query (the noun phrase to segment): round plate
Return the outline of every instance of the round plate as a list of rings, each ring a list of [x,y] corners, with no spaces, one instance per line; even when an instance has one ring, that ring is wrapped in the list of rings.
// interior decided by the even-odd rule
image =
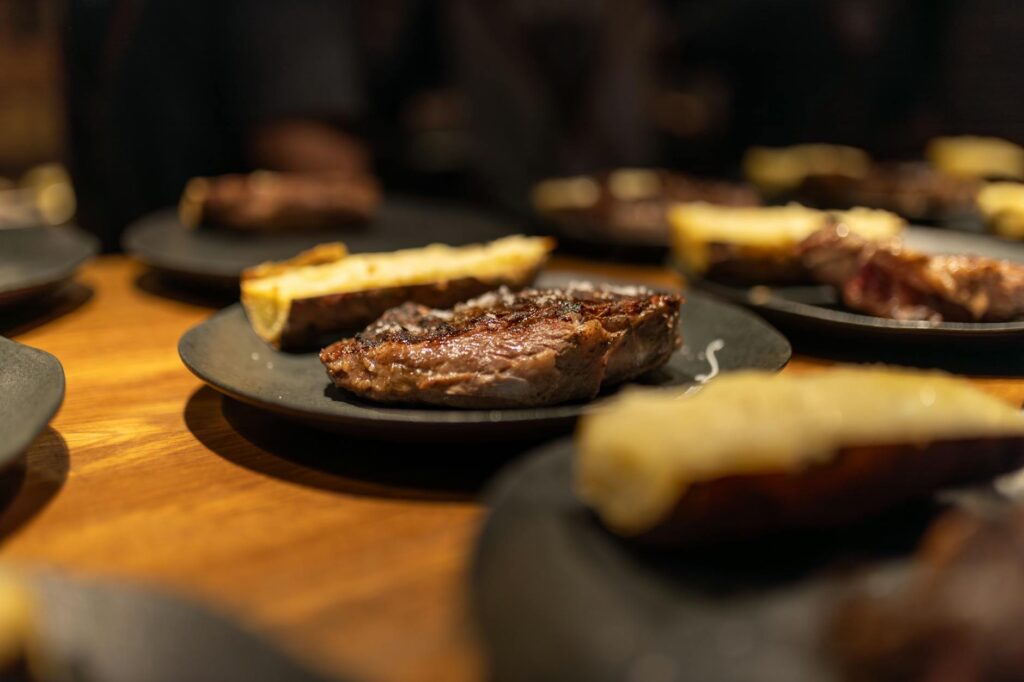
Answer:
[[[385,439],[485,439],[513,435],[529,437],[566,430],[588,405],[577,403],[530,409],[466,410],[386,406],[364,401],[333,387],[316,353],[283,353],[270,348],[253,332],[240,305],[235,304],[184,334],[179,344],[180,357],[192,372],[216,389],[234,398],[325,428]],[[741,309],[695,293],[687,295],[680,319],[685,343],[666,366],[644,378],[646,383],[680,385],[698,381],[718,367],[722,371],[752,368],[776,370],[785,365],[791,354],[790,344],[779,333],[757,317]],[[541,276],[538,286],[557,286],[572,278],[566,275]],[[710,363],[705,351],[712,350]]]
[[[13,573],[32,599],[34,643],[50,670],[61,671],[46,679],[74,679],[83,682],[271,682],[325,682],[329,679],[296,661],[270,642],[232,619],[168,592],[120,582],[76,579],[47,569]]]
[[[95,237],[70,226],[32,227],[0,230],[0,306],[19,303],[50,292],[72,277],[79,266],[97,253],[99,245]]]
[[[123,239],[124,249],[148,265],[173,274],[214,283],[235,286],[243,270],[266,261],[287,259],[304,250],[325,242],[343,241],[352,252],[390,251],[396,249],[417,247],[436,242],[458,245],[494,240],[524,230],[488,214],[465,208],[412,199],[388,199],[381,208],[377,217],[369,224],[312,231],[285,233],[250,233],[219,229],[188,229],[181,224],[174,209],[167,209],[145,217],[128,228]]]
[[[825,655],[827,624],[838,598],[856,591],[895,587],[906,575],[910,555],[936,510],[932,503],[905,506],[851,528],[713,546],[692,550],[656,551],[628,543],[609,532],[572,493],[573,443],[563,439],[513,463],[485,495],[490,512],[477,546],[470,580],[473,609],[495,682],[665,680],[680,682],[830,682],[842,679]],[[961,504],[1006,504],[988,487],[960,491]]]
[[[62,367],[58,360],[48,353],[0,337],[0,417],[0,467],[7,466],[18,458],[44,429],[60,407],[64,397],[65,379]]]
[[[835,288],[826,285],[770,286],[749,287],[693,278],[694,285],[716,295],[753,308],[779,323],[811,329],[825,329],[864,336],[931,338],[958,337],[1005,339],[1024,335],[1024,321],[992,323],[980,323],[905,321],[882,318],[850,311],[842,306]],[[912,249],[930,254],[958,254],[969,253],[1024,263],[1024,244],[983,235],[920,227],[909,227],[904,234],[904,243]]]

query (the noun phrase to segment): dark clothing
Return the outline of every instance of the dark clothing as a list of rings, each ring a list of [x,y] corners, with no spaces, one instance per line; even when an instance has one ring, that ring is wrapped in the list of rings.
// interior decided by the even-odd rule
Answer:
[[[460,84],[466,89],[477,146],[476,166],[491,193],[509,207],[524,209],[531,184],[545,177],[595,171],[611,166],[649,165],[658,159],[649,115],[654,72],[656,16],[653,5],[646,0],[518,0],[510,2],[488,2],[484,0],[452,0],[452,31]]]
[[[1024,10],[1011,0],[559,0],[71,0],[68,58],[74,173],[81,198],[80,222],[114,244],[124,224],[145,212],[175,202],[188,177],[253,170],[244,144],[254,126],[278,119],[309,117],[336,122],[364,137],[373,151],[377,171],[389,190],[411,173],[410,158],[440,157],[439,146],[461,141],[477,178],[507,206],[524,208],[530,184],[546,176],[593,171],[615,166],[655,164],[714,174],[735,174],[740,156],[749,145],[833,142],[862,146],[880,158],[918,158],[927,139],[938,134],[990,134],[1024,142],[1024,110],[1013,95],[1024,85]],[[451,102],[465,102],[473,135],[434,137],[429,145],[413,146],[413,130],[461,109]],[[443,88],[463,95],[432,105],[411,116],[418,94]]]
[[[410,52],[430,47],[404,39],[410,25],[377,20],[376,12],[395,2],[361,3],[344,0],[72,0],[66,45],[73,173],[81,199],[78,222],[103,237],[106,248],[115,248],[123,226],[146,212],[175,203],[189,177],[254,170],[246,152],[246,137],[256,125],[282,119],[312,118],[351,126],[361,134],[385,136],[385,149],[395,141],[386,134],[401,113],[401,100],[419,84],[417,76],[436,68],[436,59],[418,58]],[[424,2],[403,2],[411,10],[395,16],[421,21]]]

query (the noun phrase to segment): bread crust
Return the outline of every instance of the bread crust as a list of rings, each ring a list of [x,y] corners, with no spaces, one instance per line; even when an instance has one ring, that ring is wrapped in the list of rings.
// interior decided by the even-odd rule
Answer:
[[[940,440],[927,444],[899,444],[842,448],[829,462],[799,472],[731,476],[693,485],[678,500],[670,512],[654,526],[633,537],[642,543],[664,546],[705,544],[767,535],[787,531],[836,528],[879,513],[898,504],[926,497],[942,487],[987,480],[1024,466],[1024,437],[1013,437]]]
[[[708,268],[703,275],[707,280],[733,282],[745,284],[790,284],[807,282],[809,276],[796,254],[795,248],[770,250],[766,249],[755,249],[738,245],[711,241],[708,245]]]
[[[502,286],[517,290],[531,284],[555,247],[554,239],[511,236],[491,243],[457,248],[437,245],[388,253],[348,256],[344,244],[323,244],[284,262],[265,263],[244,272],[241,285],[241,300],[255,332],[269,344],[280,349],[299,349],[336,341],[340,333],[359,331],[388,310],[408,301],[435,308],[446,308]],[[467,251],[486,254],[494,260],[452,266],[452,253]],[[350,271],[359,273],[354,282],[344,273],[339,281],[329,279],[336,266],[343,270],[350,259],[356,261]],[[494,246],[498,251],[485,251]]]

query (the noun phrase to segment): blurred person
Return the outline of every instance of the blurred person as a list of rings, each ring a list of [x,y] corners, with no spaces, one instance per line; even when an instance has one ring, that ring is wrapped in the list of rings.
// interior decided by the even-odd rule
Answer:
[[[373,185],[374,160],[387,167],[406,99],[437,77],[436,45],[431,39],[433,4],[419,0],[387,0],[371,3],[337,0],[70,0],[65,44],[73,173],[81,198],[79,223],[102,236],[106,249],[117,248],[121,229],[142,214],[177,202],[188,179],[198,176],[218,176],[264,169],[293,173],[338,174]],[[238,183],[226,177],[222,187],[214,180],[213,192],[238,201]]]
[[[941,131],[942,117],[938,108],[942,59],[950,20],[950,2],[918,0],[688,0],[511,0],[497,4],[474,0],[451,1],[453,46],[459,75],[473,116],[479,174],[510,204],[522,203],[525,186],[548,175],[592,172],[620,165],[663,165],[711,175],[734,175],[744,149],[754,144],[780,145],[821,140],[865,147],[884,156],[918,155],[927,137]]]
[[[480,0],[292,0],[72,0],[67,45],[75,176],[82,196],[81,223],[104,234],[110,248],[127,222],[150,210],[175,203],[188,178],[261,170],[347,174],[353,178],[381,177],[387,186],[415,186],[416,172],[430,166],[469,166],[487,193],[509,207],[525,209],[530,185],[543,177],[597,171],[624,165],[662,165],[711,174],[734,174],[745,147],[822,140],[864,147],[881,158],[918,158],[927,138],[941,133],[976,132],[1023,140],[1024,126],[1012,96],[1021,48],[1013,28],[1024,22],[1024,9],[1007,0],[723,0],[509,0],[497,3]],[[447,180],[417,187],[432,192],[450,189]],[[415,133],[427,129],[446,132],[429,138]]]
[[[512,0],[506,2],[455,0],[450,5],[457,71],[467,94],[477,142],[477,168],[491,192],[511,207],[524,209],[530,184],[549,176],[591,172],[621,165],[649,165],[657,160],[656,143],[650,116],[658,17],[654,3],[645,0]]]

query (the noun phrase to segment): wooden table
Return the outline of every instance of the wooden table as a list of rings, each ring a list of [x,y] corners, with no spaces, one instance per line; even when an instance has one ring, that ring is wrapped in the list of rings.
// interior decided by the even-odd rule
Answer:
[[[181,333],[211,314],[211,307],[157,295],[142,268],[124,257],[105,257],[84,268],[79,279],[92,293],[78,307],[37,326],[4,330],[21,342],[47,350],[62,360],[67,376],[67,396],[60,414],[29,451],[22,487],[0,516],[0,550],[5,560],[61,566],[78,574],[124,577],[165,586],[199,598],[252,624],[313,664],[365,680],[479,680],[484,677],[481,656],[471,634],[464,590],[471,547],[484,513],[476,499],[482,485],[510,455],[487,448],[434,454],[415,447],[361,443],[296,429],[221,397],[192,376],[182,365],[175,350]],[[553,267],[585,268],[615,276],[671,283],[675,277],[661,270],[587,264],[561,259]],[[1024,400],[1024,379],[983,379],[979,384],[1018,405]],[[808,370],[831,363],[796,357],[786,371]]]

